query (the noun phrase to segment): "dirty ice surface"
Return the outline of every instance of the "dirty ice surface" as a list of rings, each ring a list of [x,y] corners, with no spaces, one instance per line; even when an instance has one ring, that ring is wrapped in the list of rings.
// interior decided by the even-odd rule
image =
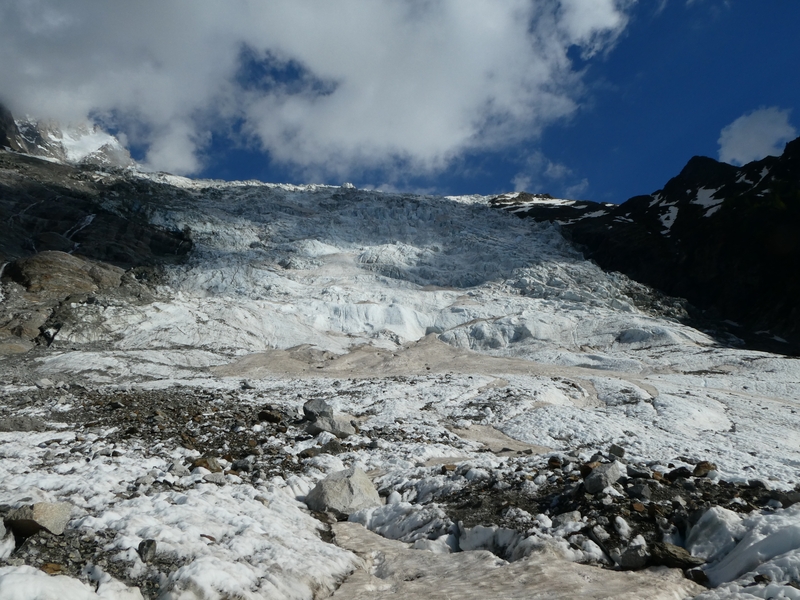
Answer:
[[[168,268],[155,302],[141,305],[122,301],[73,305],[76,318],[62,328],[49,352],[26,365],[30,381],[43,377],[109,389],[191,387],[238,390],[244,381],[254,405],[268,398],[299,413],[304,398],[323,395],[336,409],[356,416],[366,428],[398,423],[413,435],[391,446],[356,452],[351,461],[386,478],[402,478],[428,460],[474,460],[475,470],[500,466],[504,457],[477,451],[498,439],[546,451],[591,453],[618,443],[631,461],[685,464],[684,458],[713,461],[719,469],[710,476],[731,481],[761,480],[769,486],[788,490],[800,482],[800,369],[795,359],[720,346],[707,335],[661,315],[641,286],[585,261],[554,228],[491,209],[481,197],[446,198],[366,192],[347,187],[266,185],[253,182],[223,183],[152,175],[163,189],[149,210],[153,223],[190,231],[196,246],[187,264]],[[73,458],[48,467],[48,436],[70,436],[63,431],[32,434],[0,433],[0,504],[17,505],[39,500],[65,500],[74,504],[72,527],[113,528],[120,558],[141,569],[136,546],[150,536],[188,560],[172,577],[163,598],[323,598],[355,571],[338,597],[374,597],[375,558],[323,541],[302,500],[316,480],[346,466],[337,458],[313,462],[300,473],[261,481],[257,486],[239,485],[232,474],[224,487],[202,482],[202,473],[186,476],[183,489],[118,501],[117,492],[146,473],[168,479],[170,461],[186,460],[180,449],[156,456],[133,446],[112,464]],[[699,550],[714,558],[708,572],[714,586],[700,598],[800,597],[790,585],[761,596],[739,596],[753,572],[797,573],[800,563],[800,511],[775,507],[774,513],[741,518],[723,514],[705,524],[716,535]],[[16,598],[22,584],[44,590],[35,598],[55,598],[63,583],[23,567],[0,568],[0,597]],[[633,597],[643,586],[658,589],[671,575],[642,573],[608,583],[608,597]],[[497,577],[482,587],[459,589],[459,597],[525,597],[508,577]],[[136,598],[137,593],[97,570],[95,587],[73,597]],[[681,578],[665,597],[690,597],[700,591]],[[505,568],[499,558],[458,558],[485,570]],[[586,552],[554,552],[553,560],[587,560]],[[545,565],[547,572],[578,578],[578,573]],[[26,387],[21,379],[2,388],[9,393]],[[411,551],[426,565],[425,549]]]

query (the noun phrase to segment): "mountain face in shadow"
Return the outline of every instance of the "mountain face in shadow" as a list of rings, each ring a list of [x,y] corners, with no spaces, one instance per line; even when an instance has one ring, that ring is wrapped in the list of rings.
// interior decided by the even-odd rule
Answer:
[[[663,189],[648,195],[634,197],[619,206],[580,201],[558,201],[528,194],[509,194],[492,198],[492,204],[522,217],[561,223],[563,232],[582,248],[585,255],[607,270],[619,271],[644,284],[650,285],[669,295],[686,298],[708,317],[731,321],[732,332],[742,336],[755,335],[782,344],[781,338],[796,348],[800,339],[800,139],[787,144],[783,154],[737,167],[705,157],[694,157]]]

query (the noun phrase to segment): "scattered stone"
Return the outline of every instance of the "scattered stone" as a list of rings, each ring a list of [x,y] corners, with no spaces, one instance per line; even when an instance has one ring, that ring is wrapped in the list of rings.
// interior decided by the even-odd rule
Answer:
[[[283,419],[282,413],[281,414],[270,407],[265,407],[257,414],[258,418],[260,422],[280,423]]]
[[[704,564],[704,559],[693,556],[685,549],[669,543],[657,542],[652,544],[650,549],[651,555],[651,564],[658,566],[666,566],[670,568],[690,569]]]
[[[245,459],[234,460],[231,467],[234,471],[241,472],[249,472],[252,468],[252,464],[249,460]]]
[[[599,461],[591,461],[580,466],[580,471],[581,477],[585,478],[597,467],[601,464]]]
[[[647,500],[651,498],[652,494],[650,487],[647,483],[637,483],[626,489],[627,494],[632,498]]]
[[[562,461],[560,457],[556,456],[551,456],[548,460],[548,468],[551,469],[558,469],[562,467]]]
[[[571,522],[581,522],[582,518],[580,511],[572,511],[560,514],[552,518],[552,524],[554,528],[559,527]]]
[[[587,492],[591,494],[597,494],[610,485],[617,482],[622,476],[622,472],[619,463],[615,461],[616,462],[600,464],[592,470],[590,474],[584,479],[584,485]]]
[[[207,469],[213,473],[218,473],[222,471],[222,467],[216,457],[208,456],[194,460],[192,464],[193,468],[201,467]]]
[[[157,542],[153,539],[145,539],[139,543],[137,551],[143,562],[148,563],[152,562],[156,558]]]
[[[691,580],[698,584],[706,587],[710,587],[710,581],[706,573],[700,568],[693,568],[686,571],[686,577]]]
[[[345,451],[344,447],[338,439],[333,439],[323,445],[320,449],[322,453],[334,455],[340,454]]]
[[[43,431],[47,429],[45,422],[37,417],[23,416],[11,416],[0,419],[0,432],[10,432],[15,431],[20,432]]]
[[[191,474],[189,469],[184,465],[177,462],[173,462],[170,466],[168,470],[172,474],[177,477],[183,477],[187,476]]]
[[[317,447],[310,447],[312,448],[307,448],[301,451],[297,456],[302,459],[312,458],[317,456],[321,454],[322,452],[321,448]]]
[[[709,472],[717,470],[717,466],[713,463],[708,461],[700,461],[695,467],[692,473],[694,477],[698,477],[702,478],[707,476]]]
[[[608,450],[609,454],[615,456],[619,458],[623,458],[625,454],[625,449],[617,444],[612,444]]]
[[[4,520],[6,525],[12,530],[17,537],[28,537],[44,529],[56,535],[62,534],[70,518],[72,507],[69,503],[59,503],[41,502],[26,506],[20,507],[7,515]]]
[[[212,472],[214,473],[205,474],[202,479],[207,482],[222,486],[226,484],[226,479],[224,474],[220,472]]]
[[[754,582],[757,584],[768,584],[772,582],[772,578],[765,574],[756,574],[754,577]]]
[[[47,378],[41,378],[35,382],[36,387],[40,389],[49,389],[55,386],[54,382]]]
[[[306,498],[306,503],[310,510],[318,512],[333,512],[339,519],[344,518],[361,509],[382,505],[378,492],[365,472],[356,466],[349,469],[333,473],[318,483],[311,491]]]
[[[63,565],[56,563],[45,563],[39,568],[44,572],[50,575],[56,575],[61,573],[65,570]]]
[[[683,478],[687,479],[692,476],[692,470],[686,467],[681,467],[674,469],[666,474],[665,478],[673,484],[678,478]]]

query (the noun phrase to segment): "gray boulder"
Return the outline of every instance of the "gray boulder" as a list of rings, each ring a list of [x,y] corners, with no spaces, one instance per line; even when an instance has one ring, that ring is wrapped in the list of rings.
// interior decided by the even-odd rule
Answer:
[[[45,422],[38,418],[29,416],[20,415],[18,416],[10,416],[0,420],[0,432],[10,432],[15,431],[22,432],[43,431],[47,429]]]
[[[334,473],[318,483],[306,497],[306,503],[310,510],[318,512],[332,512],[340,519],[345,518],[351,514],[365,508],[380,506],[382,503],[377,491],[365,472],[356,466],[346,470]]]
[[[62,534],[70,518],[72,506],[67,503],[57,503],[41,502],[21,507],[8,514],[5,519],[5,523],[17,536],[28,537],[43,529],[57,535]]]
[[[629,570],[636,570],[644,568],[647,564],[650,557],[645,545],[637,545],[635,546],[630,546],[620,555],[619,565],[622,569]]]
[[[324,431],[332,434],[341,439],[345,438],[356,433],[356,430],[351,423],[349,415],[339,414],[331,416],[320,416],[306,426],[306,431],[312,435],[316,435]]]
[[[597,494],[610,485],[617,482],[622,476],[622,470],[619,463],[617,461],[609,463],[601,464],[594,468],[588,476],[584,480],[584,485],[587,492],[591,494]]]
[[[334,414],[333,409],[325,400],[318,398],[307,401],[304,405],[303,408],[304,415],[307,420],[312,421],[316,420],[321,417],[333,418]]]

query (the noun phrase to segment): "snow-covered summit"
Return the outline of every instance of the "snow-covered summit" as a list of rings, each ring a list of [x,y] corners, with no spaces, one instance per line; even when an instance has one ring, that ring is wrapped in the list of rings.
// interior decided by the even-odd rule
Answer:
[[[0,146],[34,156],[72,165],[89,164],[104,167],[133,167],[134,162],[128,151],[116,137],[103,130],[99,125],[88,122],[76,123],[64,125],[52,120],[41,120],[26,116],[18,119],[13,119],[6,109],[0,106],[0,119],[3,123],[4,132],[0,133]]]

